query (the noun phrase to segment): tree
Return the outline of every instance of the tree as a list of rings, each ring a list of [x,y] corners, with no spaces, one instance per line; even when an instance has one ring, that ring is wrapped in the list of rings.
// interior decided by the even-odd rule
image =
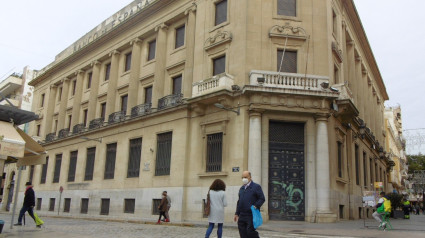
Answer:
[[[409,167],[408,172],[409,174],[413,174],[415,170],[425,170],[425,155],[420,154],[418,155],[407,155],[408,163]]]

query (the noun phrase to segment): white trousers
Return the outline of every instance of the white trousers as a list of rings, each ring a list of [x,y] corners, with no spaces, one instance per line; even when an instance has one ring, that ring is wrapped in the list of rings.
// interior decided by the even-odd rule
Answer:
[[[377,212],[375,211],[372,215],[375,220],[377,220],[380,224],[382,221],[381,215]]]

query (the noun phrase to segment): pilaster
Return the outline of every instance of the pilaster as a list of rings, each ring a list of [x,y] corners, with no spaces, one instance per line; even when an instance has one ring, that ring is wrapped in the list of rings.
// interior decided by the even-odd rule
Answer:
[[[95,114],[96,112],[97,104],[97,100],[99,85],[100,70],[101,66],[101,62],[100,62],[96,60],[91,63],[92,69],[92,79],[90,92],[88,106],[88,110],[87,121],[88,123],[92,120],[96,118]]]
[[[253,181],[261,185],[261,163],[262,159],[261,154],[261,126],[261,115],[262,117],[261,111],[254,110],[249,112],[249,138],[248,161],[248,169],[251,173]]]
[[[196,14],[196,5],[194,2],[193,5],[185,11],[185,15],[188,17],[186,29],[187,33],[186,42],[186,57],[184,73],[183,84],[183,97],[190,98],[192,94],[193,73],[194,63],[194,50],[195,46]]]
[[[131,108],[132,108],[138,104],[138,100],[139,80],[140,71],[141,57],[141,49],[142,41],[139,37],[134,39],[129,43],[133,46],[132,49],[132,53],[131,68],[129,84],[128,95],[128,100],[127,115],[131,114]]]
[[[52,132],[53,128],[52,126],[53,124],[53,117],[55,106],[56,99],[57,93],[57,88],[59,88],[55,85],[50,85],[50,88],[48,96],[48,101],[47,110],[44,123],[45,123],[44,128],[44,137],[48,134]]]
[[[76,82],[76,88],[73,102],[72,115],[71,128],[69,128],[71,132],[74,125],[78,124],[80,119],[80,115],[81,107],[80,107],[82,95],[83,88],[84,74],[85,73],[83,70],[79,70],[75,72],[76,77],[77,75]]]
[[[64,129],[65,120],[66,112],[68,97],[69,88],[70,80],[69,78],[64,78],[62,81],[62,86],[63,84],[62,91],[61,100],[60,105],[58,119],[58,131],[62,129]]]
[[[110,75],[108,85],[107,96],[105,117],[108,117],[111,113],[115,112],[116,100],[117,86],[119,75],[118,76],[119,62],[120,52],[116,50],[114,50],[110,53],[111,59],[112,57],[111,64]]]
[[[156,108],[158,104],[158,99],[160,99],[164,94],[165,69],[166,61],[166,55],[167,49],[166,38],[168,27],[165,23],[158,25],[155,29],[157,32],[156,49],[155,70],[153,90],[152,101],[152,108]]]

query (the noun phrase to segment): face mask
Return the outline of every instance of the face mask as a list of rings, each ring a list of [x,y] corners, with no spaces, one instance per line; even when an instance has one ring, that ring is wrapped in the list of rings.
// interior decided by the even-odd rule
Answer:
[[[248,178],[243,178],[242,181],[244,185],[248,184],[249,181]]]

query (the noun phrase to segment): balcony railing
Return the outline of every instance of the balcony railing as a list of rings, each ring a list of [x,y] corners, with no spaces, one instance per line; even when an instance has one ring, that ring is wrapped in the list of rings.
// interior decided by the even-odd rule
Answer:
[[[329,78],[324,76],[310,75],[301,74],[293,73],[282,73],[270,71],[254,70],[250,72],[250,84],[254,85],[279,88],[294,89],[312,90],[321,91],[329,85]]]
[[[96,129],[102,127],[104,122],[104,118],[98,118],[91,120],[89,124],[89,130]]]
[[[150,113],[151,111],[152,103],[144,103],[146,104],[141,104],[133,107],[131,110],[131,118],[144,115]]]
[[[63,128],[65,129],[61,129],[58,134],[58,138],[63,138],[68,136],[69,132],[69,128]]]
[[[122,121],[126,120],[125,119],[125,111],[117,111],[119,112],[115,112],[109,115],[108,120],[108,124],[116,123]]]
[[[81,133],[84,132],[85,128],[85,127],[84,123],[80,123],[82,124],[78,124],[73,127],[72,133],[75,134]]]
[[[200,81],[193,84],[192,93],[192,97],[196,97],[208,94],[217,91],[225,89],[225,90],[232,91],[232,85],[234,85],[234,83],[233,76],[223,73],[224,74],[217,75],[211,78]]]
[[[166,96],[158,100],[158,110],[161,110],[169,107],[173,107],[182,104],[182,102],[183,94],[179,93],[180,94],[174,94]]]
[[[54,140],[56,136],[56,132],[52,132],[52,133],[47,134],[45,140],[46,142],[50,142]]]

